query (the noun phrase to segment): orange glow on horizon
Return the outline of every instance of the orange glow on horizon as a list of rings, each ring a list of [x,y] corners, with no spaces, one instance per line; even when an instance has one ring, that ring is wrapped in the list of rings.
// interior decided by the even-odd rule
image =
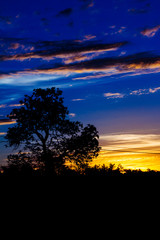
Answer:
[[[145,170],[149,169],[154,170],[160,170],[160,134],[147,134],[127,133],[120,133],[116,134],[112,134],[104,135],[100,136],[100,144],[102,147],[98,157],[94,159],[91,165],[101,165],[105,164],[107,167],[111,163],[117,166],[120,164],[126,169],[138,169]]]
[[[133,153],[113,152],[105,151],[105,152],[102,150],[97,158],[93,160],[92,165],[91,163],[92,166],[97,165],[103,165],[103,164],[107,166],[111,163],[116,165],[117,167],[120,163],[124,169],[135,169],[148,170],[146,169],[156,170],[160,171],[160,154],[151,154]]]

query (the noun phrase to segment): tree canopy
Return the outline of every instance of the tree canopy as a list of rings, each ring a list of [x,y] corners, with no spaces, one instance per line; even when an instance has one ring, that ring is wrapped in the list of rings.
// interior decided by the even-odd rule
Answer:
[[[40,168],[40,166],[44,168],[46,173],[57,174],[62,167],[68,162],[74,163],[78,168],[82,168],[88,165],[94,157],[97,157],[100,150],[98,139],[99,137],[98,132],[95,126],[90,124],[85,127],[78,121],[71,121],[69,118],[69,111],[64,105],[62,94],[62,91],[57,88],[51,87],[53,88],[41,89],[34,89],[31,96],[25,95],[23,100],[20,101],[21,106],[12,110],[8,117],[13,120],[17,120],[15,126],[9,128],[6,137],[8,141],[8,145],[18,149],[22,147],[21,151],[25,152],[27,160],[30,157]],[[10,155],[9,160],[10,162],[17,161],[17,156],[15,157]]]

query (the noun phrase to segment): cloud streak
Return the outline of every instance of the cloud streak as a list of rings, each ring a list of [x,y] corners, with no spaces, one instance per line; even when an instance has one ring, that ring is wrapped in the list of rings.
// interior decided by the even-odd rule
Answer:
[[[73,8],[67,8],[59,12],[56,16],[57,17],[63,17],[64,16],[65,17],[70,16],[73,10],[71,9]]]
[[[100,135],[100,143],[102,147],[102,149],[99,156],[94,164],[104,164],[109,165],[109,163],[115,163],[116,165],[121,164],[125,168],[134,168],[132,169],[138,168],[145,169],[149,168],[154,169],[159,169],[159,158],[160,150],[159,152],[160,138],[160,134],[142,133],[129,132],[123,133],[112,133],[105,135]]]
[[[132,90],[132,91],[125,93],[116,93],[118,92],[114,93],[112,92],[104,93],[104,97],[107,99],[115,99],[122,98],[130,96],[139,96],[144,95],[153,94],[160,91],[160,87],[154,87],[156,88],[140,89]]]
[[[108,99],[112,99],[123,98],[125,95],[121,93],[112,93],[108,92],[110,93],[104,93],[104,97],[106,97]]]
[[[17,122],[9,119],[0,119],[0,126],[3,125],[8,125],[15,124]]]
[[[19,53],[11,55],[5,54],[7,55],[0,55],[0,61],[10,61],[14,60],[21,61],[32,59],[38,59],[51,60],[55,58],[66,59],[70,59],[70,62],[75,61],[81,61],[89,57],[84,55],[91,54],[99,54],[104,53],[108,51],[114,51],[127,43],[125,42],[120,42],[108,44],[95,43],[89,44],[83,44],[76,43],[72,41],[73,42],[62,42],[61,44],[53,42],[42,43],[41,48],[45,48],[42,50],[37,50],[25,53]],[[34,50],[34,48],[31,49]],[[38,48],[38,43],[37,46]]]
[[[158,151],[159,149],[160,139],[160,135],[158,134],[146,134],[128,133],[122,133],[120,134],[114,134],[102,135],[100,136],[100,140],[105,148],[109,150],[126,150],[130,151],[130,150],[139,152],[148,150],[150,153],[151,149],[156,148]]]
[[[39,75],[62,76],[66,76],[73,75],[72,78],[74,80],[84,80],[97,79],[111,76],[120,75],[119,77],[130,76],[136,76],[142,74],[147,74],[156,73],[160,72],[160,56],[156,56],[152,55],[148,52],[130,55],[126,56],[122,55],[117,57],[101,57],[98,55],[107,53],[109,51],[113,51],[117,50],[123,46],[127,45],[127,42],[106,43],[99,43],[96,41],[84,43],[78,43],[74,41],[63,41],[59,42],[46,41],[42,42],[37,42],[33,47],[32,51],[25,53],[19,53],[11,55],[0,55],[0,61],[21,61],[35,59],[41,59],[48,62],[38,67],[28,68],[20,70],[0,72],[0,80],[7,79],[6,83],[10,83],[10,79],[18,78],[22,76]],[[15,49],[20,45],[14,45]],[[62,60],[57,63],[56,59]],[[48,61],[52,61],[49,65]],[[81,74],[88,74],[86,76]],[[8,43],[11,45],[11,42]]]
[[[159,31],[160,27],[160,25],[158,25],[152,28],[147,28],[141,31],[141,33],[142,35],[150,38],[155,36],[155,34]]]

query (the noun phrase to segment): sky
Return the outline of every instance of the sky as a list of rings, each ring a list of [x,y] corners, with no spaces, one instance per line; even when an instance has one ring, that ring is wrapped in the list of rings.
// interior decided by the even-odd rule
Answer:
[[[160,2],[156,0],[63,0],[56,1],[52,0],[23,0],[1,0],[0,17],[0,149],[1,153],[0,162],[5,162],[7,154],[12,152],[11,148],[6,150],[3,140],[8,128],[16,123],[8,120],[6,116],[10,113],[12,109],[19,106],[19,100],[23,98],[24,94],[31,94],[34,88],[58,87],[63,91],[64,101],[70,112],[69,119],[81,121],[85,124],[94,124],[99,132],[102,150],[98,158],[94,160],[94,164],[107,164],[111,163],[120,164],[126,168],[135,168],[160,170],[160,41],[160,20],[159,16]]]

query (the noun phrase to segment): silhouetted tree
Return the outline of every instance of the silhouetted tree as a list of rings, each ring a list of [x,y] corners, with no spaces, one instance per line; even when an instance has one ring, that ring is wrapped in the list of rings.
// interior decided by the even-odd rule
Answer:
[[[53,87],[52,88],[42,89],[34,89],[32,96],[25,95],[24,100],[20,100],[21,107],[13,109],[8,117],[13,120],[16,120],[16,125],[8,129],[6,137],[8,141],[8,146],[13,146],[18,149],[20,145],[23,146],[23,150],[28,151],[28,156],[36,161],[39,165],[45,169],[46,174],[57,174],[63,168],[66,161],[74,162],[79,168],[82,168],[92,161],[92,157],[97,157],[100,149],[98,141],[98,133],[96,129],[93,125],[87,125],[85,128],[79,121],[70,121],[68,117],[69,112],[63,104],[62,91]]]
[[[4,175],[7,176],[30,176],[34,175],[34,163],[33,161],[28,154],[23,153],[19,152],[18,154],[10,155],[8,157],[8,166],[2,166],[2,170],[4,171]]]

